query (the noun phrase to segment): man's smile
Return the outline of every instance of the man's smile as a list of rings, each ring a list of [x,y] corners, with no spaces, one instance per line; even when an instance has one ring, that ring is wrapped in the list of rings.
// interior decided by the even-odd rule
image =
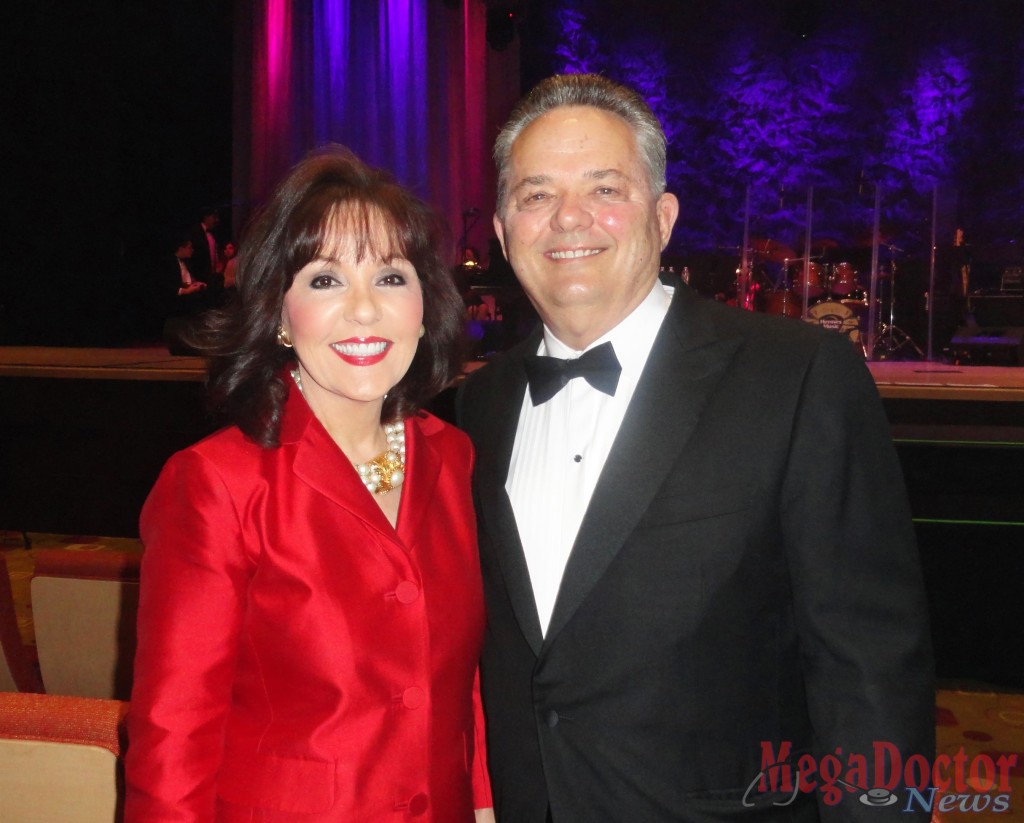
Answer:
[[[596,255],[602,253],[604,249],[573,249],[575,250],[552,251],[547,253],[548,257],[555,260],[574,259]]]

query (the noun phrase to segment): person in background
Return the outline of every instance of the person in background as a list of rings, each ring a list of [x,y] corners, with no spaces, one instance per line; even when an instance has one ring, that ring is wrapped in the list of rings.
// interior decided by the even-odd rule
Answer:
[[[220,218],[219,211],[213,207],[205,207],[201,210],[200,221],[192,227],[191,238],[194,248],[192,264],[193,273],[199,279],[210,284],[213,280],[213,276],[220,271],[219,262],[218,245],[215,234],[216,230],[220,224]]]
[[[355,821],[411,819],[449,823],[492,820],[476,668],[484,629],[484,613],[469,480],[473,455],[467,436],[422,410],[423,403],[451,381],[461,366],[462,303],[443,259],[441,224],[428,206],[339,146],[302,161],[280,185],[246,240],[239,264],[239,295],[232,307],[209,315],[200,346],[211,358],[211,404],[231,425],[169,459],[144,506],[139,527],[145,548],[126,770],[126,821]]]
[[[165,256],[159,263],[152,289],[152,303],[162,325],[162,337],[170,353],[182,355],[194,354],[195,350],[188,344],[187,339],[193,332],[200,316],[208,307],[207,298],[207,283],[195,277],[191,269],[191,260],[194,254],[193,244],[187,232],[181,232],[173,244],[175,249],[174,254]]]
[[[464,293],[465,313],[465,332],[469,348],[468,354],[472,358],[481,358],[491,355],[502,347],[502,323],[494,317],[489,303],[476,292]]]
[[[177,302],[170,298],[191,296],[203,292],[207,287],[207,283],[201,280],[192,273],[191,260],[194,255],[194,248],[190,239],[182,234],[174,244],[175,248],[173,259],[167,257],[160,267],[159,276],[159,286],[162,292],[169,298],[166,302],[173,303]]]
[[[225,291],[232,293],[236,287],[237,267],[237,245],[232,241],[228,241],[223,248],[221,257],[223,264],[222,270],[223,280],[223,287]]]
[[[544,326],[467,378],[457,399],[458,419],[478,448],[474,482],[488,619],[481,669],[495,810],[501,823],[912,820],[895,798],[903,786],[868,767],[833,796],[792,778],[799,758],[860,754],[873,764],[876,740],[906,761],[913,754],[929,759],[934,745],[933,671],[925,594],[905,491],[884,413],[869,373],[844,336],[805,324],[738,310],[701,298],[679,280],[659,282],[659,260],[678,215],[678,199],[665,191],[666,141],[658,120],[637,92],[596,75],[570,75],[546,79],[517,106],[497,139],[498,200],[494,226],[508,259]]]

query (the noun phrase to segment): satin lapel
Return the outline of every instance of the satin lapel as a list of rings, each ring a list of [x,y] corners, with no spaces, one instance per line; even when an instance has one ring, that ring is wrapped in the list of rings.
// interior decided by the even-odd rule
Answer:
[[[426,429],[434,427],[440,431],[439,423],[424,425],[421,418],[412,418],[406,424],[407,450],[407,472],[398,515],[398,532],[408,546],[413,541],[404,539],[404,535],[415,535],[431,507],[440,474],[440,468],[443,457],[435,446],[434,439]]]
[[[561,584],[544,644],[546,648],[570,619],[602,575],[638,523],[692,435],[706,401],[724,375],[741,340],[717,334],[698,301],[704,300],[686,289],[677,289],[672,305],[657,338],[578,532]]]
[[[488,367],[497,370],[488,385],[499,389],[475,400],[484,407],[475,411],[478,424],[475,486],[479,503],[480,531],[486,537],[480,545],[485,552],[489,543],[497,557],[513,609],[521,630],[535,652],[539,652],[543,638],[529,573],[514,514],[505,486],[521,408],[527,382],[521,351],[535,351],[539,341],[539,332],[530,337],[526,344]]]

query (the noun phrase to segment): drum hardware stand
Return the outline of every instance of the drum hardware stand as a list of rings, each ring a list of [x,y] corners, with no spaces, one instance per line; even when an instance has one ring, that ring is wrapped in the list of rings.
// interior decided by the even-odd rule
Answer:
[[[753,299],[750,293],[750,284],[749,280],[752,270],[752,262],[749,257],[750,248],[750,206],[751,188],[748,183],[745,194],[743,236],[741,261],[737,271],[736,286],[736,306],[749,311],[753,306]]]
[[[897,266],[894,257],[894,252],[900,250],[893,246],[888,246],[890,254],[889,322],[880,324],[874,345],[874,358],[881,360],[890,359],[901,350],[909,345],[921,359],[925,359],[925,354],[910,336],[895,324],[895,287]]]
[[[812,261],[811,252],[811,240],[813,220],[813,186],[808,186],[805,216],[803,262],[801,313],[801,318],[806,319],[808,315],[810,286],[809,279]]]
[[[882,360],[892,359],[895,354],[908,345],[914,350],[920,359],[925,359],[925,354],[907,333],[898,327],[888,324],[883,324],[879,330],[879,336],[875,343],[875,359]]]
[[[754,271],[752,262],[747,262],[745,266],[742,260],[735,272],[735,276],[732,286],[735,293],[735,305],[742,309],[753,311],[754,296],[756,289],[756,285],[754,281]]]

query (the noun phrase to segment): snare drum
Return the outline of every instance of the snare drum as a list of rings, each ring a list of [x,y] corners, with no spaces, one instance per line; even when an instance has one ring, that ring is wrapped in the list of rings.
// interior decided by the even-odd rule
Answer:
[[[841,297],[845,297],[849,295],[854,291],[860,289],[858,273],[851,264],[847,262],[843,262],[836,265],[834,269],[830,290],[832,294]]]
[[[865,314],[869,303],[867,292],[858,286],[839,299],[839,302],[848,305],[856,311],[858,311],[858,307],[863,307]]]
[[[861,289],[856,289],[846,298],[839,301],[852,309],[860,321],[861,328],[866,331],[868,322],[870,303],[866,292]],[[876,308],[879,304],[877,298],[875,302]]]

